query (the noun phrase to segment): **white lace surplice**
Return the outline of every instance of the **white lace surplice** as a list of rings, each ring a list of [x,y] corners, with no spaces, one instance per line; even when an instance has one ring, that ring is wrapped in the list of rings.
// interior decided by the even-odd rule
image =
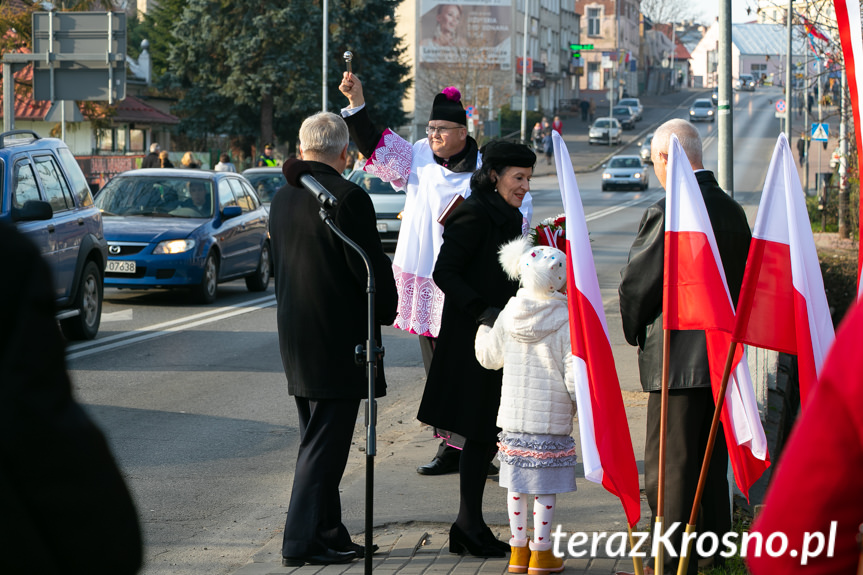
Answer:
[[[456,173],[436,163],[427,139],[423,139],[412,145],[387,128],[374,152],[363,169],[389,183],[396,189],[406,189],[406,198],[397,245],[393,260],[393,268],[398,294],[398,311],[394,326],[409,332],[425,336],[438,337],[445,295],[434,283],[432,276],[436,260],[443,241],[443,225],[436,221],[455,195],[469,197],[472,172]],[[533,208],[529,193],[521,208],[524,219],[523,233],[528,229]],[[481,157],[478,153],[476,168],[481,167]]]

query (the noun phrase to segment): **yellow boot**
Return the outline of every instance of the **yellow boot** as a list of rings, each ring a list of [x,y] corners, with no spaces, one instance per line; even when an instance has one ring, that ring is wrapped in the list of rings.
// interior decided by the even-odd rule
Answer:
[[[528,575],[546,575],[549,573],[558,573],[564,571],[563,558],[555,556],[553,550],[550,548],[546,550],[531,550],[528,571]]]
[[[524,574],[528,572],[528,567],[531,556],[531,552],[528,543],[527,538],[523,540],[523,545],[519,546],[512,545],[509,563],[508,572],[518,574]],[[512,540],[513,544],[521,541]]]

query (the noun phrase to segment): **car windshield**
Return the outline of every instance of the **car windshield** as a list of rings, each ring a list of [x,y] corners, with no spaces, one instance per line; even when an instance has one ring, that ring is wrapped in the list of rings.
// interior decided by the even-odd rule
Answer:
[[[390,195],[395,194],[404,193],[404,191],[396,191],[390,184],[383,182],[380,178],[360,170],[355,170],[349,175],[348,179],[362,188],[369,194],[386,194]]]
[[[594,125],[595,128],[607,128],[609,125],[609,121],[606,119],[600,119],[595,122]]]
[[[613,108],[613,111],[614,115],[629,115],[630,113],[629,109],[625,107],[615,107],[617,108]]]
[[[199,218],[213,216],[213,202],[212,183],[208,180],[173,177],[147,177],[121,176],[113,179],[100,191],[95,199],[95,205],[106,215]]]
[[[261,202],[271,202],[273,197],[278,190],[286,184],[286,179],[282,173],[260,173],[256,174],[244,174],[247,179],[255,189]]]
[[[626,106],[637,107],[638,104],[636,100],[632,99],[624,99],[619,102],[620,105]]]
[[[694,107],[699,108],[712,108],[712,103],[708,101],[705,101],[699,100],[694,102]]]
[[[637,158],[612,158],[609,164],[609,168],[641,168],[642,166],[641,161]]]

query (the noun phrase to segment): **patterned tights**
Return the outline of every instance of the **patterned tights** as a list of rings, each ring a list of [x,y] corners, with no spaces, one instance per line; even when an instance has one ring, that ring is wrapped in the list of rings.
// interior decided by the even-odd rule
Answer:
[[[527,526],[527,508],[529,499],[533,498],[534,503],[533,509],[534,538],[530,543],[531,550],[547,550],[551,548],[551,537],[552,523],[556,498],[556,494],[538,495],[531,495],[508,491],[507,497],[509,518],[512,535],[511,544],[520,548],[528,543]]]

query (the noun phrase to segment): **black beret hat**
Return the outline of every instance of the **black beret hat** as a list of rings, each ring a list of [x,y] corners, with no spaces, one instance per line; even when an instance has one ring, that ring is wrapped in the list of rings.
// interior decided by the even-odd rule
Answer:
[[[480,151],[483,163],[507,166],[512,166],[530,168],[534,167],[536,160],[536,155],[527,145],[514,143],[502,140],[492,140],[485,145]]]
[[[429,120],[441,120],[453,122],[465,126],[467,125],[466,113],[461,102],[461,96],[459,91],[454,87],[448,87],[443,89],[441,93],[437,94],[434,99]]]

